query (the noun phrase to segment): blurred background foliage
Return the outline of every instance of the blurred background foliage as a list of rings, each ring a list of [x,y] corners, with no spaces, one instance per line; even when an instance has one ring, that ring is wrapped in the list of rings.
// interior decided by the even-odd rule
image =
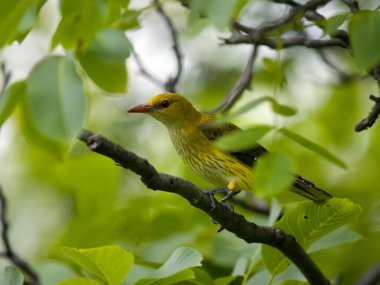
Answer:
[[[257,260],[257,246],[247,244],[226,231],[216,234],[218,226],[212,224],[207,216],[176,195],[146,189],[136,175],[117,166],[111,160],[90,152],[85,145],[69,136],[59,143],[58,151],[47,151],[28,124],[30,117],[25,118],[25,109],[19,104],[0,130],[0,183],[7,198],[11,242],[16,251],[36,268],[44,284],[53,284],[77,275],[61,252],[61,246],[85,248],[116,244],[133,253],[136,264],[124,284],[131,284],[161,264],[178,248],[184,246],[196,249],[203,255],[203,267],[213,279],[230,276],[243,257]],[[321,59],[321,52],[301,47],[278,51],[263,47],[256,62],[251,90],[246,91],[231,112],[256,98],[276,95],[276,100],[299,110],[295,116],[282,117],[272,111],[269,101],[232,120],[242,128],[261,123],[287,128],[328,149],[347,164],[347,169],[340,168],[314,153],[275,132],[264,137],[260,142],[271,151],[281,151],[293,159],[296,172],[310,179],[336,197],[347,198],[361,206],[364,211],[349,225],[362,236],[360,240],[314,253],[312,257],[329,278],[342,275],[342,284],[352,284],[363,272],[380,259],[380,198],[378,181],[380,154],[378,143],[380,139],[380,123],[365,132],[356,133],[353,126],[368,113],[372,105],[367,95],[378,93],[376,82],[356,67],[355,61],[347,51],[335,48],[322,50],[323,55],[341,71],[332,68]],[[14,82],[25,79],[35,64],[51,55],[69,55],[78,59],[87,75],[80,71],[77,76],[84,80],[86,112],[83,126],[102,135],[145,158],[160,171],[188,179],[201,188],[214,187],[190,173],[175,152],[164,127],[150,117],[127,114],[126,109],[145,102],[154,95],[163,91],[144,77],[129,50],[117,52],[119,31],[126,31],[127,38],[121,39],[123,47],[134,49],[149,70],[164,81],[175,72],[176,64],[171,50],[172,42],[167,28],[149,1],[78,1],[83,7],[68,1],[23,1],[27,9],[17,6],[22,11],[28,11],[21,24],[15,26],[1,22],[0,35],[9,28],[9,38],[2,38],[1,60],[5,62]],[[200,0],[193,0],[191,11],[176,1],[164,1],[164,8],[177,30],[184,61],[184,70],[178,88],[199,110],[208,111],[218,104],[237,80],[249,55],[250,47],[243,45],[220,45],[219,38],[229,34],[226,28],[231,18],[238,15],[248,24],[254,25],[281,16],[289,7],[268,1],[235,1],[231,7],[216,0],[210,1],[208,9]],[[256,223],[266,225],[269,218],[235,205],[235,210]],[[347,7],[338,1],[334,1],[322,10],[329,15],[347,13]],[[285,208],[303,199],[295,195],[285,192],[276,197]],[[59,19],[70,14],[70,9],[82,9],[86,26],[69,17]],[[374,10],[377,1],[359,1],[361,7]],[[113,11],[112,5],[125,5],[122,16]],[[96,34],[101,28],[115,29],[109,33]],[[91,64],[100,64],[102,73],[92,69]],[[251,193],[240,193],[241,197],[251,201]],[[52,79],[45,76],[39,84],[48,84]],[[0,262],[1,269],[9,263],[3,258]],[[318,34],[314,27],[310,27],[310,34]],[[104,43],[106,51],[99,51]],[[128,69],[123,71],[124,60]]]

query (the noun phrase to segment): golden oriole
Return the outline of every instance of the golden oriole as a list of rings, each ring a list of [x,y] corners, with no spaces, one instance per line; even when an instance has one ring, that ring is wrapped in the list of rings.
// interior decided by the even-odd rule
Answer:
[[[268,152],[265,148],[258,144],[253,148],[237,152],[226,152],[219,149],[215,146],[214,142],[225,134],[240,129],[232,123],[226,123],[221,125],[211,123],[216,119],[214,116],[197,111],[187,99],[180,95],[172,93],[164,93],[154,97],[146,104],[142,104],[132,108],[127,112],[134,113],[146,113],[163,123],[166,127],[169,133],[174,146],[177,152],[187,166],[196,174],[215,185],[222,188],[204,192],[209,194],[213,206],[215,206],[213,195],[219,192],[224,192],[228,194],[220,201],[223,203],[232,196],[240,192],[240,190],[252,190],[252,183],[253,167],[256,161]],[[320,202],[328,199],[332,197],[330,194],[320,189],[313,183],[305,179],[298,175],[294,175],[295,181],[290,190],[309,199]]]

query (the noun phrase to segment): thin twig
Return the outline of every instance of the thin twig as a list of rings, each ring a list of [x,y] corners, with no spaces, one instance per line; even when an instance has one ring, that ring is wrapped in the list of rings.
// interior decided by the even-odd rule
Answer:
[[[1,64],[1,71],[3,79],[2,86],[0,90],[0,94],[4,92],[8,85],[10,81],[11,77],[11,73],[7,68],[5,63],[3,61]]]
[[[5,250],[6,251],[2,253],[1,257],[6,258],[17,267],[25,273],[28,280],[28,285],[40,285],[39,277],[37,274],[28,263],[19,257],[13,249],[10,243],[8,232],[9,226],[6,216],[6,205],[7,205],[5,197],[0,186],[0,222],[2,226],[1,238],[4,245]]]
[[[166,85],[162,82],[155,76],[150,72],[148,70],[145,66],[140,57],[136,52],[134,48],[132,48],[132,53],[137,64],[141,73],[151,82],[155,85],[160,88],[164,88],[164,85]]]
[[[254,63],[257,57],[258,47],[254,45],[246,65],[238,80],[233,87],[229,91],[227,95],[222,102],[213,109],[210,113],[214,113],[220,111],[225,112],[229,110],[243,94],[245,90],[250,88],[252,80]]]
[[[359,278],[354,284],[355,285],[374,285],[379,284],[380,278],[380,262],[374,265]]]
[[[358,132],[365,130],[371,127],[376,121],[380,114],[380,97],[377,97],[373,95],[370,95],[370,99],[375,102],[375,103],[370,112],[368,116],[357,124],[355,128],[355,131]]]
[[[148,80],[158,87],[165,90],[169,92],[176,92],[176,88],[182,74],[183,68],[182,56],[179,44],[178,35],[171,20],[165,12],[162,7],[158,0],[154,0],[153,5],[156,9],[158,13],[163,19],[170,33],[173,44],[172,47],[176,60],[177,71],[173,77],[169,76],[167,80],[163,81],[149,71],[135,50],[132,48],[133,55],[140,71]]]
[[[243,216],[232,211],[221,203],[217,202],[213,211],[211,208],[209,196],[203,192],[192,183],[177,177],[166,174],[160,173],[146,160],[133,153],[126,150],[103,137],[95,134],[85,129],[80,136],[79,139],[87,144],[90,150],[111,158],[119,165],[134,172],[141,177],[142,182],[149,188],[153,190],[159,190],[180,195],[184,198],[192,205],[208,214],[213,220],[218,222],[224,228],[249,243],[263,243],[278,249],[295,264],[304,275],[311,285],[322,285],[330,283],[309,256],[297,242],[294,237],[285,233],[281,230],[276,228],[270,227],[259,226],[246,220]]]
[[[169,91],[170,92],[176,92],[176,87],[178,83],[182,73],[183,68],[182,57],[179,44],[177,31],[175,29],[173,24],[171,20],[165,12],[162,7],[159,1],[160,0],[154,0],[154,3],[157,4],[156,9],[158,13],[163,19],[170,32],[171,37],[173,44],[172,48],[176,59],[177,71],[174,77],[169,77],[166,82],[165,85],[165,90]]]

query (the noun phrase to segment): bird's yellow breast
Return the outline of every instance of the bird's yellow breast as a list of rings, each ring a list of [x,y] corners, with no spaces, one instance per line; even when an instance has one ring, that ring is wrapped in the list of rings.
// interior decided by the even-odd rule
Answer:
[[[190,128],[178,128],[168,129],[175,148],[177,152],[184,162],[194,173],[215,185],[219,187],[225,187],[231,182],[236,182],[236,190],[249,190],[252,174],[251,168],[242,163],[234,157],[226,153],[221,151],[214,146],[213,142],[209,141],[206,137],[198,133],[196,129]]]

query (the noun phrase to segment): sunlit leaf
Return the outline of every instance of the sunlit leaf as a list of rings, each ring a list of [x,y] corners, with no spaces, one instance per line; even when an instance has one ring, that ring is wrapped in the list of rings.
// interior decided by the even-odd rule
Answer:
[[[25,94],[25,89],[26,85],[25,81],[20,81],[15,83],[14,83],[7,88],[4,93],[0,94],[0,127],[11,114],[19,101]]]
[[[46,136],[59,141],[68,141],[74,138],[78,134],[82,127],[84,121],[85,109],[85,100],[82,82],[76,72],[73,61],[70,57],[48,57],[36,65],[30,73],[27,80],[27,100],[31,115],[36,127]]]
[[[359,68],[366,70],[372,67],[380,61],[380,28],[379,30],[380,22],[380,11],[360,11],[353,15],[349,23],[349,33],[354,54],[355,59],[357,64]]]
[[[116,285],[121,284],[130,270],[133,264],[134,256],[119,246],[105,246],[89,249],[79,249],[66,247],[62,248],[63,253],[85,270],[95,275],[107,283]]]
[[[238,130],[227,134],[222,137],[216,142],[216,146],[224,150],[233,151],[237,151],[246,150],[257,145],[257,141],[274,128],[268,125],[259,125],[243,130]]]
[[[293,164],[292,160],[284,154],[280,153],[272,153],[260,158],[255,167],[255,174],[253,179],[254,187],[256,190],[258,195],[262,197],[272,196],[281,192],[288,189],[292,184],[294,178],[292,174]]]
[[[66,280],[58,283],[55,285],[102,285],[102,284],[93,279],[84,277],[78,277],[80,278],[75,278]]]
[[[268,226],[272,226],[278,219],[280,216],[282,211],[282,207],[281,205],[276,198],[272,198],[271,200],[271,204],[270,213],[268,220]]]
[[[199,266],[201,261],[202,261],[202,257],[199,252],[193,249],[189,248],[178,248],[161,267],[154,272],[147,278],[139,280],[135,285],[158,284],[173,284],[180,281],[194,278],[194,273],[188,268]]]
[[[137,10],[125,10],[127,11],[123,12],[121,16],[119,21],[116,24],[117,27],[123,30],[129,30],[139,28],[140,26],[139,18],[141,14],[141,11]]]
[[[241,276],[228,276],[224,277],[218,278],[214,280],[215,285],[233,285],[242,284],[242,281],[243,277]]]
[[[349,222],[361,212],[361,208],[347,199],[343,199],[333,198],[322,204],[320,204],[310,201],[306,201],[297,205],[286,212],[280,221],[276,222],[273,226],[280,228],[285,232],[294,236],[299,244],[306,250],[310,247],[312,243],[316,241],[320,238],[330,233]],[[265,266],[270,271],[273,276],[285,270],[290,262],[281,252],[274,248],[263,245],[262,250],[262,254]]]
[[[127,81],[127,74],[125,62],[126,58],[130,55],[131,49],[131,45],[123,32],[116,29],[106,29],[97,33],[96,37],[86,52],[78,54],[78,58],[83,68],[94,82],[100,87],[109,92],[125,92]]]
[[[338,166],[345,169],[347,168],[346,164],[336,156],[322,146],[318,145],[310,140],[289,130],[285,128],[282,128],[278,131],[290,139],[299,144],[303,146],[309,150],[314,152],[318,154],[322,157],[333,163]]]
[[[17,268],[13,266],[7,266],[0,274],[0,284],[3,285],[22,285],[24,280],[23,276],[18,268]]]

